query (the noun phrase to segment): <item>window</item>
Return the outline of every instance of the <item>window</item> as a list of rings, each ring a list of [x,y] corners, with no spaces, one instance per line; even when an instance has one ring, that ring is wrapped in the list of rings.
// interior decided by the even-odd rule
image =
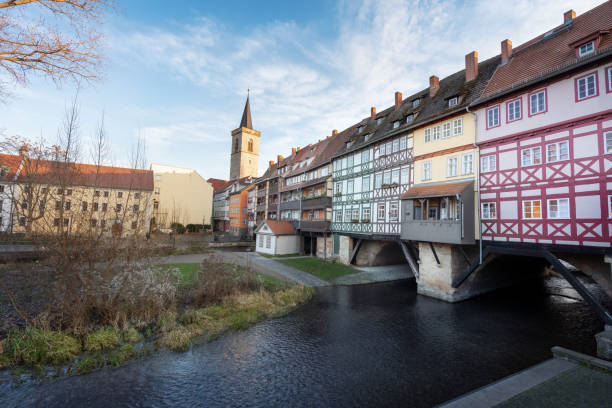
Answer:
[[[432,139],[435,140],[439,140],[440,138],[440,126],[436,126],[432,128]]]
[[[64,194],[63,193],[63,189],[59,188],[57,190],[57,194],[60,195]]]
[[[26,218],[24,217],[20,217],[19,220],[19,225],[25,227],[26,225]]]
[[[361,158],[362,163],[365,163],[369,161],[369,150],[366,150],[361,153],[362,157]]]
[[[271,236],[267,235],[265,239],[267,240],[265,242],[266,248],[271,248]]]
[[[406,137],[404,136],[400,138],[400,150],[405,150],[407,146],[406,139]]]
[[[449,122],[443,124],[442,138],[444,138],[445,139],[450,137],[451,135],[451,123]]]
[[[253,152],[253,140],[251,139],[249,139],[248,143],[248,147],[247,147],[249,152]]]
[[[95,190],[94,195],[96,197],[100,197],[100,192],[99,190]]]
[[[92,211],[98,211],[99,205],[97,202],[93,202],[95,203],[92,203]]]
[[[141,194],[140,192],[136,192],[134,195],[135,200],[136,199],[140,199],[141,198]]]
[[[117,196],[118,198],[122,198],[123,196],[123,192],[119,191],[118,193],[117,191]]]
[[[422,169],[421,180],[430,180],[431,178],[431,168],[432,164],[431,161],[427,161],[422,164]]]
[[[424,132],[424,142],[426,143],[431,141],[431,128],[426,128]]]
[[[487,203],[482,203],[481,214],[482,219],[495,219],[497,218],[496,207],[496,203],[494,202],[485,202]]]
[[[539,146],[538,147],[526,148],[521,151],[521,162],[522,166],[529,166],[534,165],[541,164],[541,150]]]
[[[612,131],[609,131],[604,134],[605,150],[605,154],[611,154],[612,152]]]
[[[400,121],[396,121],[393,123],[393,127],[394,129],[399,127],[400,123]]]
[[[398,169],[394,170],[392,170],[391,175],[391,184],[395,184],[399,185],[400,177],[400,170]]]
[[[102,211],[105,212],[106,212],[108,208],[108,204],[107,203],[103,203],[102,206]]]
[[[133,204],[133,212],[138,212],[139,210],[139,205],[135,204],[134,206]]]
[[[506,104],[507,116],[507,122],[511,122],[514,121],[519,120],[522,118],[522,114],[521,99],[517,99],[512,101],[511,101]]]
[[[482,173],[495,171],[496,169],[496,156],[494,155],[487,155],[489,156],[485,156],[481,157],[481,169],[480,169]]]
[[[468,153],[470,154],[466,154],[462,155],[462,175],[471,174],[473,173],[473,153]]]
[[[71,196],[73,191],[72,189],[67,189],[66,191],[66,195],[69,196]]]
[[[499,106],[496,106],[491,108],[487,109],[487,129],[489,128],[493,128],[499,126]]]
[[[383,173],[383,185],[389,185],[391,182],[391,173],[388,171]]]
[[[555,219],[569,219],[569,198],[562,198],[560,199],[548,199],[548,218]]]
[[[162,177],[161,175],[156,175],[155,177],[156,181],[161,181]]]
[[[378,126],[379,125],[382,123],[383,119],[384,118],[378,118],[376,122]]]
[[[53,222],[53,226],[58,227],[60,224],[60,219],[58,218],[54,218]]]
[[[67,227],[68,227],[70,223],[70,219],[68,218],[64,218],[63,221],[64,226]]]
[[[362,210],[362,221],[370,222],[370,212],[371,211],[370,207],[363,207]]]
[[[371,135],[369,134],[368,134],[364,136],[364,140],[366,143],[369,139]]]
[[[529,95],[529,111],[530,115],[534,115],[546,112],[546,90],[542,90],[537,92],[536,92]]]
[[[122,204],[116,204],[115,209],[116,212],[120,212],[122,209]]]
[[[362,192],[366,192],[370,190],[370,177],[368,176],[364,176],[362,179]]]
[[[453,120],[453,133],[455,136],[463,133],[463,118],[460,118]]]
[[[28,206],[28,202],[27,201],[23,201],[21,205],[21,206],[23,210],[27,210]]]
[[[383,177],[382,173],[380,173],[375,175],[375,187],[376,189],[381,188],[382,184],[382,181]]]
[[[88,203],[85,201],[83,201],[82,204],[82,209],[83,211],[87,211],[88,207]]]
[[[457,157],[451,157],[447,159],[447,177],[452,177],[457,176]]]
[[[410,177],[409,168],[407,167],[405,167],[401,169],[401,184],[405,185],[410,184]]]
[[[415,108],[419,106],[420,104],[420,99],[416,99],[412,101],[412,107]]]
[[[354,163],[354,158],[352,155],[347,157],[347,168],[349,167],[353,167]]]
[[[342,212],[341,210],[337,210],[336,212],[335,210],[335,222],[342,222]]]
[[[336,195],[341,195],[342,193],[342,182],[337,182],[336,185]]]
[[[344,213],[344,222],[350,222],[351,210],[347,208]]]
[[[414,119],[414,115],[412,114],[411,114],[406,117],[406,121],[407,123],[411,123]]]
[[[109,197],[109,191],[104,191],[103,196],[105,197]]]
[[[607,83],[607,91],[608,93],[612,92],[612,67],[608,67],[606,71]]]
[[[590,98],[598,95],[597,76],[596,72],[588,75],[576,79],[576,84],[575,82],[576,90],[576,100],[578,101]]]
[[[399,139],[395,139],[394,141],[393,139],[393,151],[394,153],[398,151],[399,151],[400,148]]]
[[[351,221],[358,221],[359,219],[359,209],[357,208],[353,208],[351,214]]]
[[[136,221],[132,221],[131,225],[131,229],[136,229],[137,227],[137,223]]]
[[[354,180],[348,180],[347,183],[347,194],[353,194],[354,186]]]
[[[71,203],[70,201],[66,201],[65,204],[65,210],[69,211],[71,208]]]
[[[456,106],[458,102],[458,98],[457,97],[453,97],[448,100],[448,106],[451,107]]]
[[[560,142],[554,143],[547,145],[547,162],[553,162],[565,160],[569,160],[569,154],[568,141],[562,141]]]
[[[392,152],[392,142],[390,141],[386,143],[386,149],[387,155],[390,155]]]
[[[358,133],[362,133],[362,132],[364,128],[364,126],[359,126],[358,129]]]
[[[56,201],[55,206],[55,210],[57,211],[61,209],[62,205],[61,201]]]
[[[378,220],[384,220],[385,218],[385,204],[378,204]]]
[[[106,225],[106,220],[101,220],[100,223],[100,227],[104,228]]]
[[[389,221],[398,221],[399,206],[397,202],[392,202],[391,204],[390,202],[389,217]]]
[[[594,52],[595,50],[593,41],[591,41],[587,43],[580,46],[578,50],[579,57],[582,57],[589,54]]]
[[[523,219],[541,219],[541,204],[540,200],[527,200],[523,202]]]

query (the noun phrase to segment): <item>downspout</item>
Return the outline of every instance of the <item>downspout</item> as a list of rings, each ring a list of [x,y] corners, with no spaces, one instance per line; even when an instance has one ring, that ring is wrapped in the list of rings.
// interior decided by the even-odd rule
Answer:
[[[465,110],[472,115],[474,119],[474,140],[473,145],[477,151],[477,161],[476,165],[477,173],[477,183],[478,189],[477,193],[478,217],[479,239],[479,264],[481,265],[483,261],[483,249],[482,238],[481,205],[481,196],[480,173],[480,148],[476,143],[477,121],[477,115],[473,112],[471,112],[468,105]]]

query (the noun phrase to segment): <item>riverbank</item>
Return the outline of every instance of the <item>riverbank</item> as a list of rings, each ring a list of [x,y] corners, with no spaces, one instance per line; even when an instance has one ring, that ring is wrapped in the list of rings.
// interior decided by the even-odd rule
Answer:
[[[0,341],[0,369],[6,369],[1,378],[6,380],[16,376],[43,379],[82,374],[106,367],[116,367],[134,359],[147,357],[153,352],[166,349],[178,352],[188,350],[192,345],[210,341],[226,333],[245,329],[258,322],[286,315],[311,299],[315,290],[304,286],[279,281],[269,277],[252,273],[246,268],[228,264],[205,263],[189,263],[162,265],[159,273],[169,273],[175,276],[177,300],[158,312],[153,321],[120,318],[121,314],[112,324],[80,332],[73,330],[54,330],[41,315],[21,329],[12,330],[6,338]]]

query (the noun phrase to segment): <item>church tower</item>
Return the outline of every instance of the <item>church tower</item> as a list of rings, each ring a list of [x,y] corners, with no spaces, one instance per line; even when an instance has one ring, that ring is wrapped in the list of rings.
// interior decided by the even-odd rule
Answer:
[[[260,136],[260,132],[253,129],[250,108],[249,96],[248,94],[241,121],[240,126],[231,132],[232,137],[230,175],[230,180],[234,180],[242,177],[250,176],[254,178],[258,177],[259,140]]]

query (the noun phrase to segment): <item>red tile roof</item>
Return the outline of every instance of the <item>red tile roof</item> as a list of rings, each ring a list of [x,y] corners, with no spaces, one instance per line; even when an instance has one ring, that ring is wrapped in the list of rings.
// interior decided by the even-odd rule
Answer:
[[[13,181],[18,168],[22,158],[21,156],[17,155],[0,154],[0,166],[6,167],[6,174],[0,174],[0,181]]]
[[[267,224],[274,234],[279,235],[290,235],[297,234],[291,222],[286,221],[266,220],[264,222]]]
[[[467,181],[469,182],[448,183],[432,185],[428,185],[416,186],[409,189],[402,195],[402,199],[422,198],[439,197],[452,196],[460,193],[473,184],[473,181]]]
[[[513,49],[511,57],[507,63],[498,67],[481,96],[479,101],[483,101],[503,92],[519,88],[537,81],[541,78],[548,77],[558,71],[562,71],[602,54],[612,51],[612,36],[609,31],[612,28],[612,2],[608,1],[576,17],[571,23],[561,25]],[[600,30],[607,31],[602,33],[601,42],[597,53],[580,58],[576,58],[575,46],[577,41],[584,39]]]
[[[212,185],[214,192],[217,192],[223,190],[226,186],[227,188],[228,181],[226,180],[218,179],[214,178],[210,178],[206,181]]]

